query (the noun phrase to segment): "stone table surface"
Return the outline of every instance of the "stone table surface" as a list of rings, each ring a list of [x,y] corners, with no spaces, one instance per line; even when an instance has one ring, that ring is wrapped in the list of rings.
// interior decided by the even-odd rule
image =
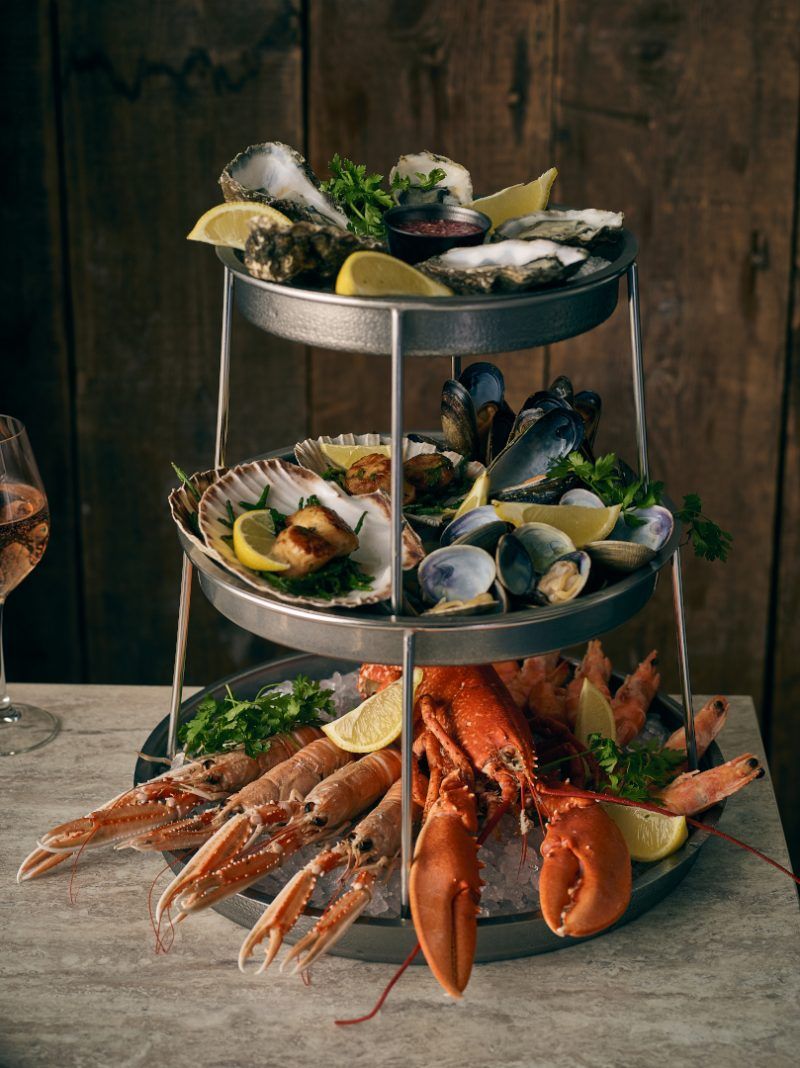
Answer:
[[[336,1028],[333,1020],[365,1012],[392,973],[392,967],[331,958],[317,965],[310,988],[290,977],[243,977],[234,965],[243,930],[210,911],[183,925],[170,954],[156,956],[147,911],[147,890],[163,865],[159,856],[101,851],[81,858],[70,905],[68,865],[21,887],[13,881],[18,864],[44,830],[106,800],[129,785],[136,756],[148,733],[169,707],[166,687],[17,685],[13,696],[49,707],[61,717],[64,729],[48,747],[0,761],[2,898],[0,1064],[5,1066],[224,1068],[254,1066],[384,1068],[487,1066],[681,1066],[796,1065],[800,1042],[800,919],[794,885],[785,876],[725,841],[710,840],[684,883],[650,913],[606,936],[540,957],[476,966],[465,998],[459,1004],[443,996],[425,967],[408,970],[376,1020],[357,1028]],[[730,800],[721,826],[786,864],[786,848],[771,786],[767,777]],[[735,697],[721,745],[728,757],[747,750],[764,757],[752,701]]]

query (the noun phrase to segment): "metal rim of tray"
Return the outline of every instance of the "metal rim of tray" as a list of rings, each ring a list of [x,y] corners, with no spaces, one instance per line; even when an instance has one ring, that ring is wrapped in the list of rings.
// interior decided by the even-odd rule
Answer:
[[[255,279],[246,269],[240,251],[219,247],[216,254],[235,279],[234,297],[241,314],[253,324],[282,338],[330,349],[385,355],[391,352],[391,313],[401,311],[404,318],[404,353],[409,356],[483,354],[537,347],[587,332],[606,320],[617,306],[619,280],[636,260],[638,245],[633,235],[624,227],[618,240],[611,245],[599,247],[598,252],[612,257],[609,265],[587,276],[520,293],[425,298],[405,297],[382,298],[341,296],[331,291],[307,289]]]
[[[587,940],[555,936],[547,926],[538,910],[479,918],[475,962],[480,963],[537,955],[574,945]],[[413,923],[396,918],[362,916],[330,951],[332,955],[399,965],[408,955],[416,942]],[[181,721],[188,719],[205,696],[219,696],[228,684],[239,692],[256,692],[262,685],[281,681],[299,672],[314,678],[327,678],[335,671],[352,671],[352,663],[319,656],[303,654],[277,659],[217,681],[183,702],[181,708]],[[673,855],[635,872],[630,905],[622,918],[598,937],[642,915],[670,893],[687,876],[709,834],[695,829],[682,848]],[[214,910],[242,926],[251,927],[272,901],[270,894],[250,888],[214,906]],[[150,733],[141,751],[151,756],[165,756],[169,721],[166,717]],[[658,695],[653,704],[669,727],[682,726],[682,712],[679,705],[669,697]],[[286,941],[291,942],[303,936],[322,913],[317,909],[308,909]],[[134,770],[134,784],[138,785],[153,776],[153,764],[139,758]],[[717,744],[713,742],[700,766],[707,767],[720,765],[724,759]],[[705,822],[712,827],[716,826],[724,808],[724,801],[705,814]],[[176,874],[184,865],[183,859],[173,853],[164,853],[165,859]],[[418,955],[415,962],[423,965],[424,959]]]

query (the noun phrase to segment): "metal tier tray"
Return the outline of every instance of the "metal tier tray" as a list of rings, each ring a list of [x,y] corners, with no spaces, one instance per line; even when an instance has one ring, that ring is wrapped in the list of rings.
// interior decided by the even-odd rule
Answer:
[[[405,356],[483,354],[537,347],[587,332],[606,320],[617,306],[619,282],[637,258],[637,242],[625,228],[617,242],[598,251],[610,261],[608,266],[586,277],[519,294],[440,298],[348,298],[328,291],[306,289],[259,280],[248,274],[239,251],[218,248],[217,255],[233,275],[235,300],[242,315],[254,325],[274,335],[323,348],[386,355],[392,352],[393,317],[399,312],[403,317]]]
[[[549,929],[537,910],[479,919],[476,958],[478,963],[530,956],[563,948],[584,940],[557,937]],[[239,694],[252,696],[264,685],[282,681],[299,673],[318,679],[328,677],[335,671],[352,671],[352,664],[319,656],[300,655],[282,658],[234,675],[215,683],[182,703],[181,720],[191,717],[201,700],[208,694],[219,698],[228,684]],[[410,921],[376,917],[361,917],[331,950],[332,954],[353,958],[399,964],[408,956],[417,939]],[[670,857],[651,865],[634,865],[633,893],[628,909],[616,926],[621,926],[648,911],[676,887],[691,869],[708,834],[695,830],[681,849]],[[214,906],[218,912],[242,926],[251,928],[273,898],[254,887]],[[658,696],[653,705],[669,728],[679,728],[683,723],[680,707],[669,698]],[[148,737],[142,751],[158,757],[166,754],[168,721],[165,717]],[[309,909],[288,938],[290,942],[304,935],[319,916],[320,911]],[[153,764],[140,759],[135,766],[134,783],[140,784],[153,776]],[[705,768],[723,763],[723,757],[717,745],[713,743],[700,765]],[[725,806],[719,805],[704,815],[705,822],[715,827]],[[165,858],[176,873],[183,867],[183,861],[173,854],[165,854]],[[425,963],[420,954],[415,963]]]

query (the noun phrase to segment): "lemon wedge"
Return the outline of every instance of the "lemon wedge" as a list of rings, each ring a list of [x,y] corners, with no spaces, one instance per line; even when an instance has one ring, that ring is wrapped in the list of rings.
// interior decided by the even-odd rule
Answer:
[[[616,740],[616,726],[614,716],[609,701],[599,689],[588,679],[584,678],[579,698],[579,703],[575,729],[575,737],[583,744],[588,746],[589,737],[593,734],[598,734],[607,739]]]
[[[685,817],[681,816],[670,817],[640,809],[612,804],[602,803],[603,809],[619,828],[627,844],[632,860],[647,862],[657,861],[677,851],[687,841],[688,833]]]
[[[347,296],[381,296],[400,295],[434,297],[452,295],[452,291],[446,286],[430,278],[417,269],[394,257],[384,253],[372,251],[358,251],[350,255],[341,267],[335,283],[335,293]]]
[[[562,531],[570,537],[576,548],[581,548],[590,542],[603,540],[610,534],[617,522],[621,509],[620,505],[601,508],[595,508],[570,505],[551,505],[529,504],[521,502],[493,502],[495,510],[500,518],[517,526],[524,523],[539,522],[548,524]]]
[[[477,478],[461,504],[454,514],[453,519],[457,519],[466,513],[476,508],[485,506],[487,502],[489,489],[489,477],[488,472],[484,471]]]
[[[348,752],[367,753],[386,747],[400,736],[402,729],[402,690],[403,680],[399,679],[365,700],[362,704],[333,722],[323,725],[322,730],[338,746]],[[414,670],[414,694],[423,678],[422,668]]]
[[[270,512],[265,510],[246,511],[236,519],[233,528],[233,548],[236,558],[245,566],[257,571],[286,571],[290,564],[270,556],[276,537],[274,525]]]
[[[202,215],[188,235],[186,239],[243,250],[250,231],[250,223],[258,217],[280,225],[290,225],[291,221],[288,217],[271,207],[260,203],[248,201],[231,201],[217,205]]]
[[[347,470],[350,466],[368,455],[377,454],[387,457],[391,455],[391,446],[380,444],[371,446],[361,445],[346,445],[330,443],[320,443],[321,450],[333,466]]]
[[[496,228],[509,219],[529,214],[546,208],[553,183],[558,173],[556,168],[551,168],[536,179],[526,184],[519,184],[505,188],[493,194],[475,201],[469,206],[489,216],[492,221],[492,227]]]

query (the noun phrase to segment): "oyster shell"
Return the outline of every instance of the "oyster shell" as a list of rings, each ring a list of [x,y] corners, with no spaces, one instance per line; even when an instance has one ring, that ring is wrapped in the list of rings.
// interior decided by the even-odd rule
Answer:
[[[411,183],[408,189],[392,189],[392,196],[397,204],[412,205],[438,203],[467,205],[471,204],[473,198],[472,181],[469,172],[461,165],[444,156],[424,150],[418,153],[403,155],[390,171],[390,184],[394,183],[395,176],[411,179]],[[427,176],[435,167],[445,171],[445,177],[430,190],[424,190],[414,183],[420,175]]]
[[[321,225],[306,221],[296,222],[288,226],[255,220],[245,245],[244,262],[250,274],[259,279],[282,283],[297,280],[324,282],[334,279],[345,260],[351,253],[363,249],[381,249],[381,243],[371,238],[358,236],[337,226]]]
[[[205,553],[250,586],[278,600],[324,608],[338,607],[352,608],[385,600],[391,594],[391,560],[390,539],[391,509],[389,499],[381,492],[352,498],[333,483],[327,482],[310,471],[278,459],[256,461],[234,467],[208,487],[199,502],[198,517]],[[240,501],[256,501],[267,483],[270,487],[269,505],[285,515],[295,511],[300,499],[315,495],[321,504],[331,508],[354,530],[365,513],[365,518],[359,532],[359,546],[351,556],[373,578],[372,589],[353,590],[330,599],[286,593],[276,588],[260,574],[247,568],[238,561],[228,539],[230,533],[228,503],[237,517],[241,510]],[[420,540],[409,527],[403,530],[403,567],[407,570],[417,566],[425,555]]]
[[[268,204],[296,221],[306,220],[346,228],[348,220],[321,189],[319,181],[302,155],[288,145],[276,141],[251,146],[236,156],[223,170],[219,180],[225,199],[255,201]]]
[[[532,240],[543,239],[565,244],[588,246],[600,241],[612,239],[618,235],[622,228],[623,214],[595,209],[579,210],[543,210],[507,220],[496,229],[492,237],[493,241],[516,239]]]
[[[522,291],[567,277],[579,268],[589,255],[585,250],[542,240],[508,240],[493,244],[454,248],[445,253],[417,265],[419,269],[433,278],[446,284],[458,294]]]

